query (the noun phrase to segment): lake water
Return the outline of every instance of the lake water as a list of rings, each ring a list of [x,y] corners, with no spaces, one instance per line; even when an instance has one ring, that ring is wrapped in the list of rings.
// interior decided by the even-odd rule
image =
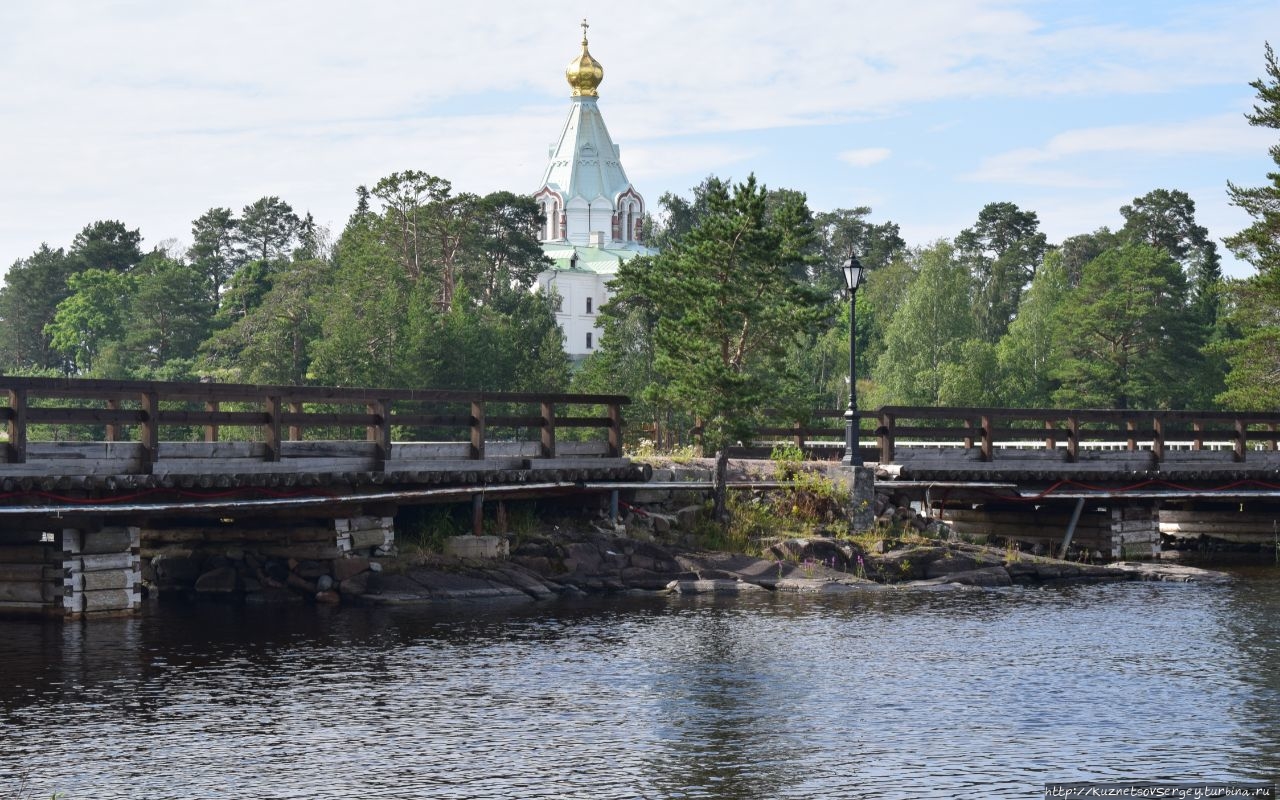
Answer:
[[[0,797],[135,798],[594,798],[1038,797],[1044,781],[1112,779],[1280,779],[1280,571],[1258,568],[1228,587],[1141,583],[949,593],[880,592],[837,599],[770,597],[746,599],[654,598],[561,602],[538,606],[364,609],[151,606],[136,618],[75,624],[0,621]]]

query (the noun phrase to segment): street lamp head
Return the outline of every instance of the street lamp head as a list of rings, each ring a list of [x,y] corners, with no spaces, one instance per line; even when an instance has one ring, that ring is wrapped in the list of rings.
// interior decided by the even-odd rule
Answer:
[[[856,290],[861,284],[863,279],[865,270],[863,266],[857,258],[855,254],[851,253],[849,257],[842,266],[842,271],[846,282],[846,286],[851,292]]]

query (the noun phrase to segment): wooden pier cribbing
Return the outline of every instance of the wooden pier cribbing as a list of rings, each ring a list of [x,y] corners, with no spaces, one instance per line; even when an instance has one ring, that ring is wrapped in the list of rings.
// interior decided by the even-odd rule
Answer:
[[[991,507],[976,510],[962,509],[942,509],[942,517],[957,534],[976,537],[988,535],[1043,546],[1046,552],[1057,554],[1070,523],[1072,509],[1065,508],[1050,510],[1046,509],[1008,508]],[[1112,545],[1112,525],[1109,513],[1093,505],[1083,510],[1072,538],[1073,547],[1092,551],[1109,552]]]
[[[28,615],[62,615],[63,570],[61,549],[54,540],[54,534],[40,531],[7,530],[0,533],[0,613],[17,616]]]
[[[140,607],[141,598],[140,531],[138,527],[117,526],[103,528],[92,532],[66,528],[61,533],[63,582],[62,604],[65,615],[70,617],[105,614],[128,614]]]
[[[1147,559],[1159,556],[1161,550],[1159,511],[1151,505],[1126,505],[1111,508],[1111,540],[1110,553],[1112,559]]]
[[[337,550],[344,554],[363,554],[381,556],[393,555],[394,551],[394,518],[389,516],[362,516],[356,517],[334,519]]]
[[[1212,539],[1240,544],[1258,544],[1274,546],[1280,538],[1280,509],[1263,507],[1258,509],[1230,510],[1197,509],[1191,510],[1162,509],[1158,515],[1161,534],[1178,539]]]
[[[139,529],[135,527],[110,527],[94,530],[65,529],[60,531],[4,531],[0,536],[0,612],[10,615],[32,615],[74,618],[86,615],[128,614],[139,608],[141,600],[140,545]]]

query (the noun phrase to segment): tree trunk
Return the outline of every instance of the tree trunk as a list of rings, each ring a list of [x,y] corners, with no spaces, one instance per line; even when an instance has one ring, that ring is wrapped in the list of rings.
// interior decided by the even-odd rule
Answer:
[[[729,457],[727,443],[723,443],[717,451],[715,461],[713,492],[714,507],[713,516],[717,523],[725,525],[729,522],[729,515],[727,509],[727,468]]]

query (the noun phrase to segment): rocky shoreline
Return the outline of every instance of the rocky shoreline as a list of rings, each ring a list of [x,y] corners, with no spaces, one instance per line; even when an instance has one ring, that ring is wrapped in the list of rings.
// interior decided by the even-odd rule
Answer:
[[[1082,564],[965,543],[906,543],[882,553],[863,552],[852,542],[831,538],[788,539],[772,545],[769,559],[722,552],[680,552],[657,544],[621,536],[593,533],[559,541],[544,537],[519,543],[506,560],[490,561],[432,557],[402,570],[387,569],[372,576],[360,601],[373,604],[400,604],[485,599],[541,601],[559,597],[609,593],[702,594],[732,595],[759,592],[832,595],[859,592],[989,588],[1021,585],[1134,581],[1223,582],[1231,579],[1226,573],[1161,563]]]
[[[709,468],[700,464],[659,464],[654,471],[655,488],[635,491],[612,525],[600,510],[579,509],[556,519],[539,517],[532,530],[487,537],[460,536],[446,542],[443,553],[397,541],[392,518],[350,519],[339,549],[307,538],[333,535],[303,527],[290,532],[290,547],[279,552],[252,541],[249,532],[235,534],[244,541],[209,552],[167,549],[144,555],[146,585],[161,597],[184,594],[191,599],[218,599],[249,603],[313,602],[319,604],[387,605],[498,599],[534,602],[593,594],[739,594],[765,592],[830,595],[874,591],[978,590],[1042,584],[1140,580],[1218,582],[1231,579],[1223,573],[1163,562],[1095,564],[1054,559],[1042,553],[977,544],[956,536],[946,524],[894,503],[890,494],[877,492],[872,508],[877,532],[850,538],[823,534],[789,535],[752,543],[759,556],[708,549],[705,492],[678,484],[707,480]],[[737,479],[745,483],[771,479],[772,462],[738,462],[731,465]],[[771,502],[775,489],[757,489],[745,501],[762,505]],[[837,529],[844,524],[836,512],[825,524]],[[847,473],[831,473],[831,481],[847,480]]]

